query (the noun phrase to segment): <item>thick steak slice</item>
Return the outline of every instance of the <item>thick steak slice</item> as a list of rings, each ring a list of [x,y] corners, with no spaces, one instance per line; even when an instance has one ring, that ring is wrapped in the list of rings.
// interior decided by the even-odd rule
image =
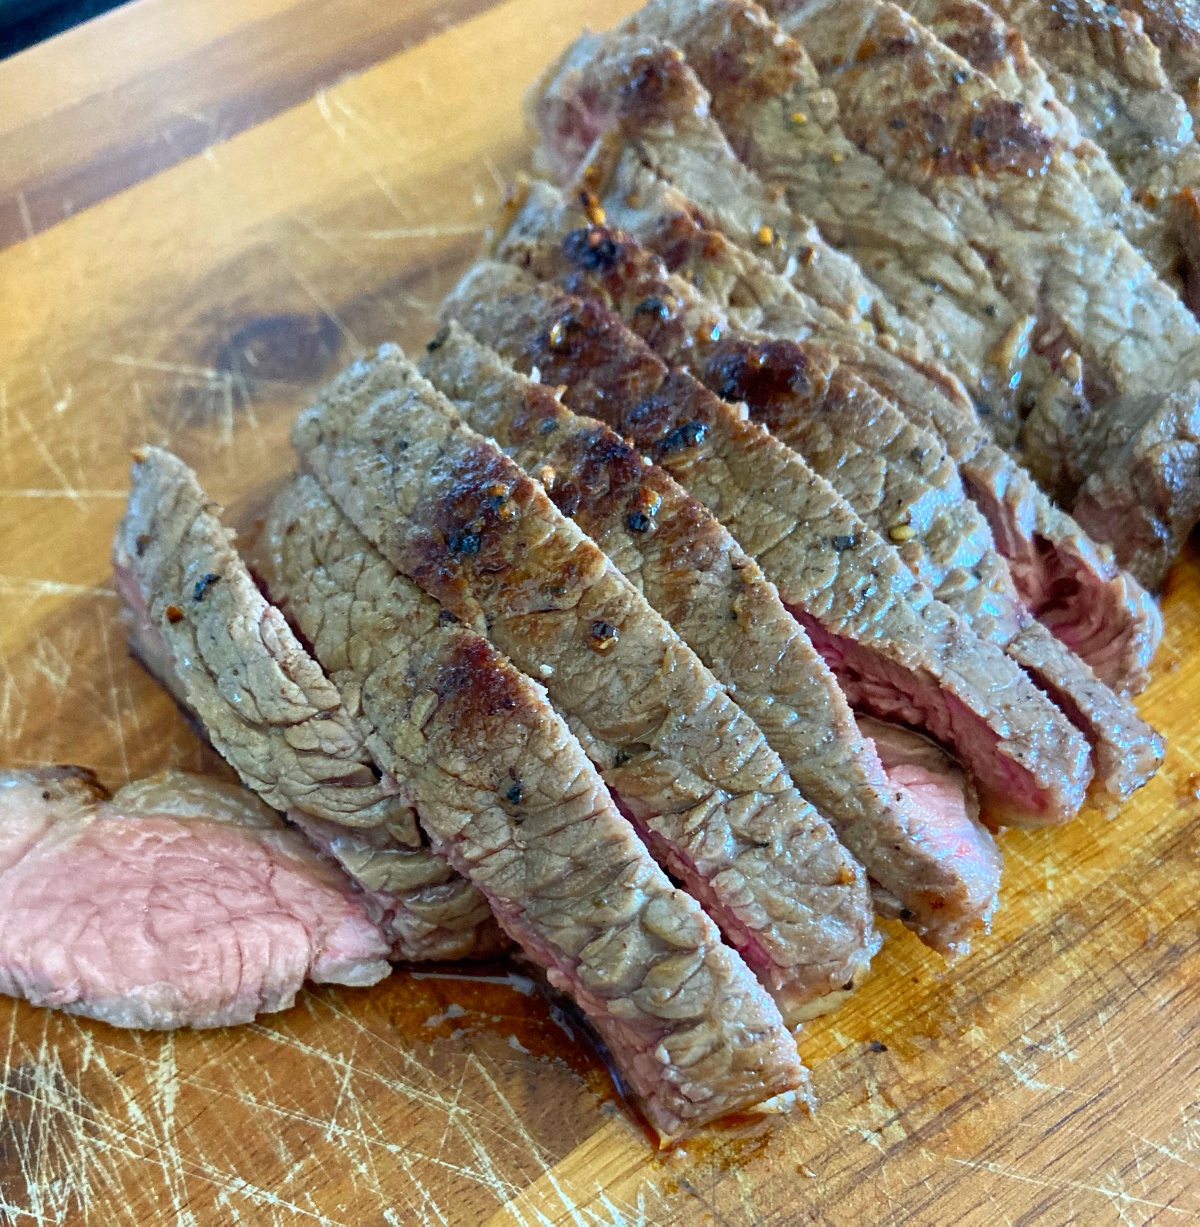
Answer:
[[[901,5],[942,43],[990,79],[1005,98],[1020,103],[1043,131],[1063,143],[1081,180],[1109,216],[1161,274],[1170,277],[1184,253],[1172,221],[1174,196],[1200,176],[1200,150],[1193,138],[1191,116],[1163,72],[1157,52],[1135,16],[1086,0],[991,0],[990,6],[980,0],[905,0]]]
[[[114,568],[134,651],[165,683],[247,785],[274,808],[288,811],[301,822],[311,818],[384,833],[406,864],[411,886],[396,881],[385,911],[395,959],[456,958],[495,950],[501,937],[481,895],[422,843],[410,805],[398,795],[394,780],[381,779],[359,727],[334,686],[294,636],[282,614],[263,598],[194,473],[175,456],[158,448],[144,448],[135,463],[130,501],[113,543]]]
[[[851,985],[865,972],[876,944],[866,876],[821,816],[803,799],[761,732],[676,634],[604,555],[502,451],[464,425],[453,407],[394,346],[369,363],[354,364],[297,422],[292,435],[302,460],[347,515],[387,558],[544,685],[657,857],[701,902],[775,997],[789,1020],[827,994]]]
[[[660,467],[644,462],[640,454],[601,422],[574,414],[546,387],[520,375],[452,321],[437,337],[421,364],[422,373],[453,402],[470,426],[493,438],[529,472],[540,477],[553,502],[597,542],[755,720],[805,796],[829,819],[841,840],[885,891],[888,914],[906,913],[910,925],[930,944],[948,954],[965,951],[972,931],[986,923],[999,881],[1000,857],[989,834],[975,822],[961,823],[957,831],[964,854],[946,860],[929,857],[916,832],[923,831],[927,793],[912,797],[894,785],[861,735],[832,674],[755,562],[743,553],[726,530]]]
[[[0,771],[0,992],[123,1027],[150,1029],[224,1026],[251,1021],[257,1014],[290,1008],[304,980],[349,985],[372,985],[390,974],[387,944],[348,878],[326,862],[249,791],[216,780],[170,771],[126,785],[111,800],[89,773],[76,768]]]
[[[853,706],[925,729],[957,754],[975,777],[991,821],[1029,825],[1066,820],[1078,809],[1092,773],[1085,741],[997,648],[979,639],[908,571],[899,558],[799,456],[680,370],[672,371],[613,314],[595,302],[566,295],[511,266],[481,264],[469,273],[447,299],[445,310],[527,373],[536,367],[545,383],[566,385],[566,402],[578,411],[598,417],[657,462],[721,521],[772,581],[834,671]]]
[[[300,477],[278,497],[266,528],[270,587],[344,691],[357,693],[385,766],[405,783],[433,845],[484,893],[504,927],[557,988],[570,994],[595,1025],[652,1123],[664,1138],[677,1138],[730,1111],[753,1108],[771,1097],[805,1085],[805,1073],[775,1005],[694,900],[671,884],[621,814],[580,747],[538,688],[508,663],[486,640],[440,616],[438,607],[365,540],[310,476]]]
[[[1164,752],[1160,738],[1079,659],[1066,649],[1051,651],[1040,641],[1051,638],[1020,603],[1006,562],[996,553],[986,521],[964,493],[955,468],[937,437],[916,427],[862,380],[844,375],[833,353],[804,339],[803,322],[791,329],[779,306],[787,288],[764,268],[758,285],[777,305],[772,336],[742,331],[686,280],[669,274],[657,257],[609,226],[590,225],[572,209],[543,207],[544,194],[534,193],[498,246],[501,253],[540,276],[554,279],[569,292],[592,296],[613,306],[624,322],[667,360],[690,372],[725,400],[746,404],[753,418],[802,455],[880,535],[891,539],[912,571],[981,635],[1002,647],[1072,719],[1094,745],[1097,758],[1096,799],[1109,808],[1118,806],[1156,770]]]
[[[1026,605],[1096,668],[1103,680],[1121,692],[1140,690],[1162,629],[1154,600],[1091,544],[1072,520],[1053,512],[1046,497],[1030,484],[1033,518],[1022,516],[1000,490],[1020,483],[1018,465],[993,445],[957,380],[897,345],[882,327],[876,332],[858,306],[880,321],[877,299],[848,296],[834,309],[839,279],[822,273],[831,267],[824,246],[779,203],[770,199],[764,185],[743,169],[704,112],[708,99],[693,74],[673,50],[586,58],[582,41],[553,74],[538,107],[544,138],[564,140],[562,156],[582,143],[570,141],[571,125],[585,115],[584,132],[601,129],[606,119],[585,105],[592,98],[620,100],[615,119],[624,148],[608,158],[604,137],[595,146],[605,157],[593,158],[581,173],[603,193],[610,215],[659,248],[671,264],[699,281],[709,295],[722,295],[755,326],[773,330],[772,295],[750,263],[730,268],[738,253],[715,243],[706,218],[712,218],[734,242],[749,246],[791,283],[794,299],[783,305],[789,315],[807,311],[815,335],[878,390],[891,397],[914,424],[936,431],[959,466],[971,497],[987,516],[998,546],[1016,566],[1013,574]],[[1091,656],[1097,623],[1108,629],[1104,653]],[[675,188],[666,188],[662,175],[684,185],[702,209]],[[1051,607],[1043,605],[1048,591],[1055,595]],[[1089,633],[1072,634],[1076,622]],[[690,239],[679,227],[692,227]]]

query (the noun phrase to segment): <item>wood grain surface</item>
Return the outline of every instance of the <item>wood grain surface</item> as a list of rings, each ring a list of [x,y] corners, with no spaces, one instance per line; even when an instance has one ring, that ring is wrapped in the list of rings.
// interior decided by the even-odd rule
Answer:
[[[1164,771],[1111,823],[1089,813],[1060,832],[1004,833],[1005,879],[995,930],[953,969],[894,927],[866,986],[838,1013],[807,1025],[801,1044],[822,1103],[817,1115],[733,1126],[660,1156],[621,1107],[596,1056],[567,1036],[573,1025],[508,965],[402,971],[375,989],[307,991],[293,1010],[238,1030],[141,1036],[0,1000],[0,1222],[120,1224],[1188,1223],[1200,1220],[1200,735],[1200,557],[1187,554],[1165,594],[1167,633],[1142,709],[1170,738]],[[112,785],[169,763],[219,769],[169,702],[125,654],[110,583],[108,545],[124,499],[130,446],[166,442],[197,467],[214,496],[238,507],[293,463],[285,439],[293,414],[342,363],[388,339],[416,347],[428,337],[437,302],[472,257],[508,179],[527,158],[519,106],[525,84],[586,23],[605,26],[634,4],[618,0],[508,0],[491,6],[354,77],[0,251],[0,762],[82,762]],[[64,120],[42,167],[27,140],[70,90],[35,95],[0,138],[4,191],[121,155],[142,138],[136,122],[91,144]],[[170,72],[151,39],[128,81]],[[233,77],[207,81],[215,113],[240,91]],[[238,29],[235,6],[215,4],[216,42]],[[182,61],[203,64],[208,44],[194,30]],[[419,3],[389,16],[397,28],[434,10]]]

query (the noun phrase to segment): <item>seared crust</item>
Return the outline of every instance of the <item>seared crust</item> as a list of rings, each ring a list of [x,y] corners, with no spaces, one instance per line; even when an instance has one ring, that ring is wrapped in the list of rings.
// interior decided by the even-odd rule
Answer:
[[[775,1006],[693,899],[670,885],[617,808],[576,741],[536,687],[481,637],[440,617],[437,607],[367,542],[310,476],[295,480],[276,501],[267,529],[273,560],[271,583],[339,685],[358,694],[378,755],[408,789],[434,847],[484,892],[504,927],[558,988],[571,994],[596,1026],[653,1124],[664,1138],[680,1137],[718,1116],[804,1085],[805,1072]]]
[[[906,570],[899,558],[802,459],[684,373],[670,370],[611,313],[596,303],[557,292],[513,268],[479,264],[448,299],[446,309],[526,372],[537,365],[544,380],[569,387],[568,404],[602,418],[668,471],[721,521],[764,570],[814,639],[834,636],[836,642],[817,643],[844,683],[867,704],[882,699],[859,672],[865,652],[903,688],[934,685],[963,703],[960,714],[974,713],[966,724],[940,726],[933,735],[952,742],[972,769],[996,821],[1031,823],[1066,820],[1078,808],[1091,775],[1086,743],[999,650],[979,639]],[[966,730],[982,726],[995,731],[978,740]]]
[[[603,226],[589,225],[549,189],[534,190],[499,247],[509,258],[566,287],[610,303],[630,327],[665,357],[689,370],[725,400],[746,403],[753,418],[803,455],[881,536],[902,539],[897,551],[917,576],[985,638],[1004,648],[1090,739],[1097,754],[1096,799],[1106,806],[1119,805],[1157,770],[1163,751],[1161,739],[1069,649],[1050,651],[1017,594],[1009,568],[995,550],[987,523],[965,492],[939,438],[917,428],[821,345],[784,338],[806,335],[803,318],[787,317],[787,286],[764,268],[749,286],[756,302],[773,304],[771,337],[740,329],[681,276],[669,276],[658,259],[624,235]],[[1123,645],[1092,636],[1097,614],[1069,623],[1053,605],[1060,598],[1038,593],[1041,614],[1105,665],[1121,656]],[[709,263],[733,254],[729,243],[716,234],[708,236]],[[1036,572],[1043,575],[1052,563],[1038,558]]]
[[[432,343],[421,369],[481,431],[497,439],[529,472],[540,474],[553,501],[603,547],[759,724],[805,796],[829,818],[844,843],[886,887],[910,926],[942,952],[961,952],[989,910],[998,885],[1000,857],[987,833],[976,829],[980,857],[961,879],[958,866],[928,856],[906,796],[891,793],[876,754],[864,741],[836,681],[771,584],[725,529],[668,475],[598,420],[576,415],[546,386],[524,379],[452,321]],[[508,395],[487,394],[499,384]]]
[[[875,944],[864,873],[838,843],[827,823],[798,793],[774,750],[706,668],[592,542],[558,512],[540,487],[494,445],[465,427],[453,408],[394,347],[349,369],[297,423],[293,437],[305,465],[388,559],[545,685],[655,852],[705,905],[789,1015],[863,973]]]
[[[1011,507],[985,484],[996,473],[1010,486],[1017,481],[1015,461],[1007,474],[975,459],[990,440],[961,385],[932,359],[934,349],[944,357],[978,345],[980,361],[1012,350],[1001,342],[1018,324],[1006,302],[988,297],[986,268],[974,268],[964,293],[975,316],[961,313],[955,294],[930,294],[928,286],[949,276],[942,252],[945,228],[922,197],[904,187],[901,202],[912,224],[885,223],[874,240],[857,220],[843,235],[842,200],[854,205],[865,181],[876,182],[881,202],[898,190],[876,171],[864,181],[859,153],[840,136],[803,164],[810,170],[824,168],[812,183],[802,177],[786,202],[743,168],[706,114],[707,96],[679,52],[618,31],[609,44],[587,35],[548,73],[534,109],[546,145],[555,147],[558,173],[579,174],[600,193],[611,216],[660,249],[674,267],[713,293],[726,293],[749,324],[772,331],[771,297],[751,268],[730,272],[736,253],[713,248],[713,224],[791,281],[790,317],[802,308],[815,335],[872,386],[895,401],[912,423],[939,434],[1000,543],[1016,541],[1019,553],[1045,552],[1054,569],[1075,576],[1079,621],[1102,609],[1115,651],[1091,659],[1105,681],[1124,694],[1141,688],[1162,626],[1152,599],[1089,543],[1077,524],[1050,511],[1045,495],[1037,519],[1062,526],[1061,535],[1029,540],[1027,521],[993,521]],[[933,347],[920,331],[906,337],[876,289],[846,273],[845,264],[794,209],[796,194],[844,173],[854,182],[852,190],[832,194],[838,206],[821,224],[865,260],[875,277],[903,300],[902,282],[915,288],[921,303],[943,314],[925,322],[943,330]],[[752,87],[754,70],[776,52],[768,23],[748,9],[742,17],[741,46],[752,36],[771,44],[743,57],[726,102],[737,120],[737,106],[750,98],[749,131],[768,124],[768,147],[792,138]],[[689,7],[657,3],[630,20],[640,30],[653,12],[653,28],[693,44],[688,33],[699,12],[730,6]],[[825,140],[819,90],[798,114],[807,144]],[[618,139],[598,138],[590,149],[579,150],[579,135],[604,130],[607,124]],[[1007,389],[1014,372],[1005,364],[986,377]],[[1037,592],[1021,588],[1021,595],[1037,614]],[[879,253],[904,248],[898,264]],[[675,107],[666,121],[662,116],[664,97]],[[1028,572],[1018,567],[1013,576],[1020,585]],[[730,77],[727,73],[713,84],[721,90]]]

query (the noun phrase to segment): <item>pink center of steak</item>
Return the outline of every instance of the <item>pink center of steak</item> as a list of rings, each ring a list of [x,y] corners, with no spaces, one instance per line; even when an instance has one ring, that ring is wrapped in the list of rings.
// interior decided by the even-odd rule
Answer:
[[[304,979],[355,984],[373,983],[387,974],[386,944],[344,882],[307,853],[291,854],[286,831],[249,832],[227,823],[151,816],[126,817],[108,804],[93,818],[70,817],[61,821],[21,796],[0,795],[0,988],[38,1004],[60,1006],[122,1025],[149,1027],[224,1025],[252,1019],[259,1011],[287,1008]]]
[[[951,751],[969,769],[984,794],[1007,809],[1037,815],[1052,812],[1055,803],[1030,772],[1000,749],[1001,739],[988,725],[955,696],[942,690],[932,678],[924,682],[919,675],[899,667],[853,640],[829,631],[801,609],[789,605],[790,611],[804,626],[814,644],[836,676],[851,706],[878,718],[920,728]]]

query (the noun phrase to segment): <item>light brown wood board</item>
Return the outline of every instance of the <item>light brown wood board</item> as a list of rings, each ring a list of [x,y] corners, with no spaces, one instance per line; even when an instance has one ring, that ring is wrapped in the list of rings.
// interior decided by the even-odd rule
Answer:
[[[1165,594],[1166,638],[1141,709],[1170,739],[1162,774],[1110,823],[1091,813],[1062,830],[1002,835],[1007,867],[995,930],[953,969],[894,927],[867,984],[840,1012],[807,1025],[801,1042],[821,1103],[819,1113],[712,1135],[660,1156],[616,1103],[594,1054],[569,1042],[543,999],[496,966],[492,982],[456,980],[453,969],[399,973],[375,990],[313,990],[291,1011],[233,1031],[141,1036],[0,1000],[0,1221],[6,1223],[527,1223],[1188,1223],[1200,1219],[1200,975],[1196,899],[1200,884],[1200,558],[1189,551]],[[509,0],[0,252],[0,763],[85,763],[111,785],[166,764],[216,768],[169,701],[125,654],[109,577],[108,546],[126,491],[129,448],[146,441],[174,446],[220,500],[237,505],[292,465],[286,437],[294,413],[341,363],[389,339],[416,348],[430,335],[435,305],[472,257],[510,176],[528,156],[519,100],[538,70],[587,23],[606,26],[633,4]]]

